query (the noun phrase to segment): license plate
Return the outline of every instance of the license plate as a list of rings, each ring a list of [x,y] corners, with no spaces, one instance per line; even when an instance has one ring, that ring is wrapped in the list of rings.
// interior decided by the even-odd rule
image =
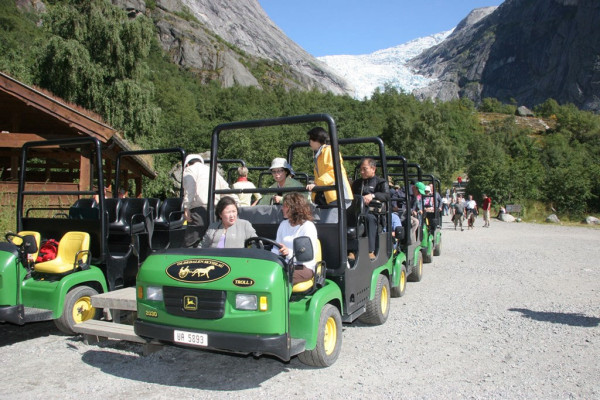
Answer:
[[[175,330],[174,333],[174,342],[197,346],[208,346],[208,338],[206,334],[190,332],[185,331]]]

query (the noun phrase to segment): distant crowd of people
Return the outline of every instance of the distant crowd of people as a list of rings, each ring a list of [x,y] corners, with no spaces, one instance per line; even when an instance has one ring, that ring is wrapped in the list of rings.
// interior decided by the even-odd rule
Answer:
[[[476,219],[479,213],[478,206],[472,195],[468,195],[466,200],[462,194],[458,194],[454,188],[450,194],[450,189],[447,189],[446,196],[442,199],[444,215],[450,215],[456,231],[459,226],[461,231],[464,231],[463,225],[464,221],[467,221],[467,229],[474,229]],[[482,203],[481,208],[483,215],[484,227],[490,227],[490,216],[492,199],[484,193],[482,196]]]

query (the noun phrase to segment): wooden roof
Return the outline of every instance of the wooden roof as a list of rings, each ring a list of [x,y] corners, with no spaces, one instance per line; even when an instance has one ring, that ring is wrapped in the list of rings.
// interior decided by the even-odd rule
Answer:
[[[90,112],[69,104],[53,95],[45,93],[41,90],[25,85],[0,71],[0,159],[2,164],[10,163],[9,158],[19,154],[21,146],[25,143],[31,141],[92,136],[96,138],[105,145],[102,157],[115,161],[118,151],[132,150],[125,140],[120,137],[117,131],[101,121],[100,117]],[[156,172],[152,168],[143,158],[135,156],[123,161],[123,168],[129,169],[130,177],[139,177],[143,175],[152,178],[156,177]]]

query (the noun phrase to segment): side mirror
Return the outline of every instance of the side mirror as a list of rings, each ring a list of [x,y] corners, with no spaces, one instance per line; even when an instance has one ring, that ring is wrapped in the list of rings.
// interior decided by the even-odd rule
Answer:
[[[395,238],[399,241],[401,242],[404,241],[405,235],[405,228],[402,226],[397,226],[395,229]]]
[[[26,254],[33,254],[37,252],[38,252],[38,247],[34,236],[30,235],[27,235],[23,237],[23,248]]]
[[[293,242],[293,246],[294,254],[296,261],[301,262],[306,262],[310,261],[314,259],[313,248],[311,240],[308,236],[300,236],[302,237],[295,238]]]

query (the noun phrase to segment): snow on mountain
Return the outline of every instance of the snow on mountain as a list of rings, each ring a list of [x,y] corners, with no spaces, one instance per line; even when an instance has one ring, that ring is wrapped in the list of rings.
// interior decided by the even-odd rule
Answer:
[[[339,75],[347,80],[354,88],[353,97],[358,99],[369,98],[376,88],[383,88],[387,84],[409,93],[416,89],[427,86],[432,80],[416,73],[413,69],[407,66],[407,62],[425,50],[438,44],[445,40],[454,30],[450,30],[422,38],[416,39],[400,45],[386,49],[380,50],[370,54],[360,55],[335,55],[319,57],[317,58],[326,64]]]

